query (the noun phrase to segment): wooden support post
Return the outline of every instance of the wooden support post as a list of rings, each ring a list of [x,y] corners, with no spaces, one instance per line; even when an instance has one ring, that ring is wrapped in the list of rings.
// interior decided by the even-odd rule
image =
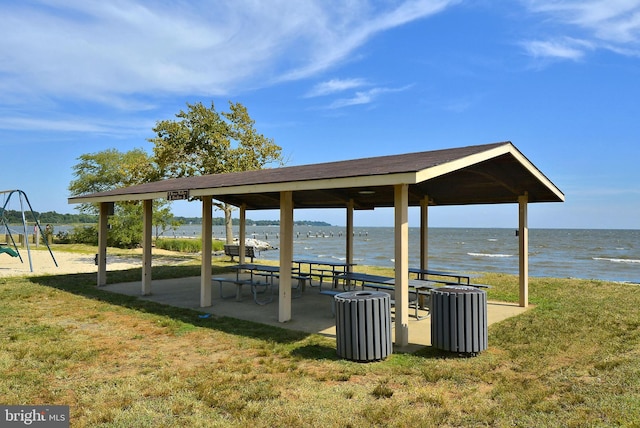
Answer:
[[[243,203],[240,207],[239,220],[239,250],[238,257],[240,265],[245,263],[246,247],[246,204]]]
[[[113,209],[113,203],[101,202],[100,206],[98,232],[98,246],[97,263],[98,267],[97,276],[97,285],[102,286],[106,285],[106,269],[107,249],[108,227],[108,218],[109,214]]]
[[[212,196],[202,196],[202,227],[201,231],[202,239],[202,255],[201,274],[200,297],[200,307],[207,307],[212,305],[212,231]]]
[[[152,269],[152,224],[153,200],[143,200],[143,232],[142,243],[143,247],[142,264],[142,295],[151,295]]]
[[[280,241],[279,294],[279,322],[286,322],[291,320],[291,290],[292,280],[291,275],[292,271],[293,249],[293,195],[291,191],[284,191],[280,193]]]
[[[420,269],[424,270],[428,269],[428,213],[429,198],[426,194],[420,203]]]
[[[399,346],[404,346],[408,345],[408,316],[409,312],[408,273],[408,193],[408,185],[404,184],[395,185],[394,192],[395,226],[395,296],[396,300],[395,311],[395,344]]]
[[[519,305],[522,307],[528,307],[528,282],[529,272],[528,249],[528,194],[526,193],[518,198],[519,206],[519,290]]]
[[[350,199],[347,205],[346,226],[346,263],[349,264],[353,263],[354,256],[353,252],[354,236],[354,203],[353,199]],[[346,269],[348,272],[352,272],[352,266],[348,265]]]

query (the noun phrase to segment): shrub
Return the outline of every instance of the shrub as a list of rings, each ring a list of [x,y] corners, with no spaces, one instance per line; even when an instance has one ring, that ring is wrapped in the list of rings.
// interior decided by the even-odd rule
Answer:
[[[156,248],[172,251],[191,253],[201,252],[202,247],[201,240],[197,239],[175,238],[162,238],[156,240],[155,244]]]
[[[67,234],[66,238],[67,238],[69,243],[76,243],[92,245],[98,245],[98,232],[96,226],[82,226],[78,227],[75,227],[72,232]]]
[[[178,238],[158,238],[155,242],[156,248],[172,251],[192,253],[201,252],[202,244],[200,239]],[[213,240],[212,245],[212,251],[222,251],[224,246],[224,242],[219,240]]]
[[[129,227],[119,223],[115,226],[111,227],[107,235],[107,245],[111,247],[122,248],[135,248],[141,244],[141,231],[136,231]],[[74,243],[92,245],[98,245],[98,232],[96,224],[91,226],[80,226],[76,227],[69,233],[65,236],[59,236],[61,243]]]

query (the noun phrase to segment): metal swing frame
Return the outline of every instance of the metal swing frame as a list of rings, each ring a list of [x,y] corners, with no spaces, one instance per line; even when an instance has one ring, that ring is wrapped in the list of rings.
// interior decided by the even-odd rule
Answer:
[[[2,225],[4,225],[7,231],[14,248],[18,254],[21,262],[24,263],[20,252],[11,232],[11,230],[4,214],[7,206],[13,195],[17,193],[19,197],[22,218],[22,222],[30,267],[30,271],[33,272],[33,265],[31,257],[29,239],[28,240],[27,226],[25,216],[24,201],[26,203],[31,214],[40,233],[40,236],[46,236],[43,232],[39,221],[33,210],[28,198],[25,192],[16,188],[15,190],[8,190],[0,191],[0,194],[8,194],[0,211]],[[50,247],[47,239],[44,239],[45,244],[49,252],[56,267],[59,267]]]

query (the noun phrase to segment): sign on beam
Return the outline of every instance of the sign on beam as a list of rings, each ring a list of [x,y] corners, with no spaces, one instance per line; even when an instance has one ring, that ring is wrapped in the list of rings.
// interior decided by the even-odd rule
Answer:
[[[171,201],[180,200],[185,200],[189,199],[189,190],[176,190],[174,191],[168,191],[167,194],[167,200]]]

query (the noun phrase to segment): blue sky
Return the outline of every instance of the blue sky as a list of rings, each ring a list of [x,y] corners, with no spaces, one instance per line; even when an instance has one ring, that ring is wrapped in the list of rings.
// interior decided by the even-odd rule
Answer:
[[[505,141],[510,140],[566,194],[566,203],[530,204],[529,226],[533,228],[640,228],[640,1],[636,0],[408,1],[311,1],[128,1],[93,2],[84,0],[20,1],[0,0],[0,148],[2,155],[2,189],[25,190],[36,211],[76,212],[67,202],[73,167],[80,155],[115,148],[123,152],[137,147],[151,151],[152,126],[159,120],[170,119],[189,102],[215,103],[218,110],[227,111],[228,101],[245,104],[258,130],[282,147],[288,166]],[[517,227],[517,206],[511,205],[431,208],[431,227]],[[356,212],[356,226],[393,226],[392,210]],[[344,210],[297,211],[294,219],[324,220],[341,226],[345,222]],[[200,216],[200,203],[179,203],[173,209],[177,215]],[[249,219],[278,219],[277,212],[249,212]],[[417,212],[410,211],[410,225],[418,225]],[[7,208],[20,209],[16,201]]]

